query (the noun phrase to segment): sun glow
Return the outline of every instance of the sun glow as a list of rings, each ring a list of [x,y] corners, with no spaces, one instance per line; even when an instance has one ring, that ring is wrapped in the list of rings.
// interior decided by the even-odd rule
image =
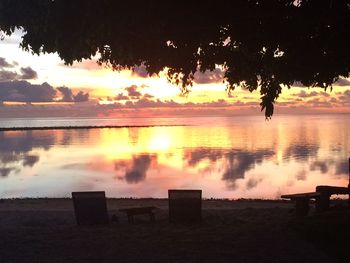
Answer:
[[[164,152],[170,149],[172,142],[171,143],[172,138],[171,138],[166,134],[162,134],[159,136],[152,137],[148,145],[149,150],[151,151]]]

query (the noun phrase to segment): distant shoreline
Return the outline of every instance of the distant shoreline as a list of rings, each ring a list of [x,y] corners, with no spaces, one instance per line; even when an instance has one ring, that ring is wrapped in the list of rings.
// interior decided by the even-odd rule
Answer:
[[[104,125],[102,126],[53,126],[33,127],[0,127],[0,131],[15,131],[36,130],[58,130],[79,129],[109,129],[114,128],[112,129],[119,128],[142,128],[163,127],[170,127],[189,126],[187,125],[125,125],[121,126],[115,125]]]

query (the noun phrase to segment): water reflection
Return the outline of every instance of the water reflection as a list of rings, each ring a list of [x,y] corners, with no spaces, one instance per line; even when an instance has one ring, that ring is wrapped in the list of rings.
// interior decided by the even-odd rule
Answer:
[[[274,151],[268,149],[264,150],[251,151],[251,152],[240,150],[212,149],[208,148],[204,149],[187,149],[185,152],[185,159],[189,167],[200,167],[203,162],[207,161],[207,166],[206,171],[210,171],[210,167],[215,167],[215,163],[220,160],[221,166],[220,170],[223,170],[222,175],[222,180],[226,181],[227,185],[230,189],[236,189],[237,185],[235,184],[236,180],[245,178],[245,173],[254,168],[256,164],[261,164],[265,160],[267,160],[275,155]],[[254,188],[258,184],[258,180],[250,179],[248,183],[248,189]],[[216,171],[219,173],[221,171]]]
[[[55,132],[45,131],[33,131],[27,130],[29,131],[10,131],[0,132],[0,152],[5,152],[16,154],[26,153],[31,151],[35,148],[39,148],[47,150],[53,145],[57,144],[57,140],[55,137]]]
[[[335,174],[338,175],[347,175],[345,174],[349,173],[349,163],[345,161],[340,161],[335,164],[336,168]]]
[[[317,170],[321,172],[323,174],[324,174],[328,173],[329,169],[327,163],[323,161],[315,161],[310,164],[310,170],[313,171],[317,171]]]
[[[142,154],[137,156],[133,156],[132,160],[128,161],[120,160],[122,161],[117,161],[114,163],[115,169],[117,173],[123,172],[124,174],[123,176],[119,176],[120,179],[125,178],[126,182],[132,184],[138,183],[146,179],[146,175],[149,168],[151,164],[152,160],[156,160],[156,155]]]
[[[318,153],[319,147],[318,145],[302,144],[298,144],[296,145],[292,145],[286,149],[285,153],[284,154],[284,160],[288,161],[291,159],[297,159],[297,160],[302,162],[306,162],[311,158],[316,157]]]
[[[261,122],[261,118],[240,123],[234,118],[215,127],[208,125],[193,126],[105,129],[13,131],[0,132],[0,197],[57,196],[69,196],[71,191],[86,190],[105,190],[108,196],[121,197],[129,196],[142,197],[165,197],[169,188],[201,188],[205,197],[232,198],[278,198],[281,193],[313,191],[316,185],[324,184],[346,186],[348,182],[348,143],[350,139],[349,129],[350,121],[346,126],[344,119],[315,118],[306,120],[288,117],[268,123]],[[333,128],[338,127],[336,136],[326,127],[331,124]],[[216,123],[212,119],[207,123]]]

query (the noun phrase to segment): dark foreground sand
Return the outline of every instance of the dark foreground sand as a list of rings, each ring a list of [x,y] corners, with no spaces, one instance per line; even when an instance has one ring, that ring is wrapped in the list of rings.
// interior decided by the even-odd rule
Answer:
[[[350,212],[341,205],[326,213],[316,214],[312,211],[309,216],[302,218],[295,218],[292,203],[279,201],[245,201],[203,200],[203,223],[196,225],[175,225],[168,222],[168,200],[150,199],[108,199],[109,214],[117,214],[119,221],[103,227],[76,227],[72,201],[68,199],[22,199],[20,200],[0,200],[0,263],[15,262],[216,262],[349,262],[350,258]],[[148,217],[138,216],[134,225],[128,224],[125,215],[117,211],[121,208],[139,206],[152,206],[159,207],[156,211],[156,223],[150,223]]]

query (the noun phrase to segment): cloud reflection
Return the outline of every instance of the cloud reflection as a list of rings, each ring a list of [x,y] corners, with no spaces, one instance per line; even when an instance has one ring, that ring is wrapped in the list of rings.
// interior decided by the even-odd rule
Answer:
[[[339,175],[343,174],[348,175],[349,173],[349,162],[347,161],[341,161],[343,162],[338,162],[336,165],[336,174]]]
[[[208,160],[212,166],[217,161],[221,159],[223,162],[223,169],[222,180],[226,181],[230,189],[234,189],[238,186],[234,183],[239,179],[244,179],[246,172],[254,168],[256,164],[261,164],[265,160],[275,155],[275,151],[267,149],[252,151],[237,150],[233,150],[229,151],[225,149],[218,149],[203,148],[196,150],[188,150],[185,154],[185,158],[189,167],[194,167],[198,166],[201,161]],[[247,186],[248,189],[254,188],[259,182],[259,180],[255,182],[251,181]]]
[[[0,132],[0,152],[12,152],[17,154],[29,152],[33,150],[33,148],[42,148],[48,150],[51,146],[55,144],[55,137],[53,132],[39,131],[33,131],[29,130],[27,131],[6,131]]]
[[[146,179],[147,172],[153,160],[157,159],[155,155],[147,154],[140,154],[142,155],[133,156],[133,159],[129,161],[129,160],[125,161],[127,160],[116,161],[115,164],[115,169],[117,172],[120,171],[125,171],[125,173],[123,177],[127,183],[132,184],[136,184]]]
[[[7,177],[13,172],[20,172],[22,168],[26,167],[31,168],[40,161],[40,157],[38,153],[33,153],[34,150],[39,149],[48,150],[55,145],[71,145],[76,140],[81,140],[81,138],[88,138],[87,131],[79,130],[75,132],[68,130],[45,130],[39,131],[27,130],[25,131],[0,131],[0,173],[1,177]]]
[[[235,189],[236,187],[236,180],[240,179],[244,179],[246,172],[254,168],[255,164],[259,164],[263,162],[263,160],[267,159],[273,156],[275,152],[271,150],[264,150],[252,151],[252,152],[236,150],[229,153],[225,154],[225,157],[228,163],[226,170],[221,178],[228,183],[228,187]]]
[[[323,174],[324,174],[328,173],[329,169],[327,163],[323,161],[315,161],[310,164],[310,170],[313,171],[318,170]]]
[[[39,156],[37,155],[25,155],[23,158],[23,166],[27,166],[32,167],[39,161]]]
[[[311,157],[316,157],[318,153],[319,147],[319,145],[313,144],[293,144],[295,145],[290,145],[286,150],[284,154],[284,160],[296,159],[296,160],[304,162],[308,160],[310,156]]]
[[[16,169],[12,167],[10,168],[2,168],[4,167],[0,168],[0,173],[1,177],[7,177],[11,172],[16,170]]]
[[[249,190],[250,190],[258,186],[259,183],[262,182],[263,179],[261,178],[257,179],[255,178],[251,178],[247,181],[246,185],[246,189]]]

